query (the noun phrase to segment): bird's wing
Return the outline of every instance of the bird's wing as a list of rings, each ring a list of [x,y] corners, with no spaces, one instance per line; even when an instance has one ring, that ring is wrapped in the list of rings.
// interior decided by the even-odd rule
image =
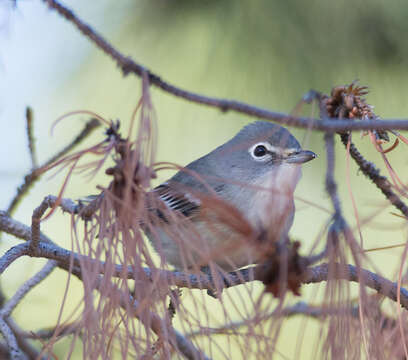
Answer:
[[[181,170],[166,182],[158,186],[150,192],[159,198],[168,210],[173,211],[190,219],[200,212],[201,204],[200,195],[204,196],[209,195],[213,192],[215,194],[222,190],[225,185],[221,178],[217,180],[217,175],[214,171],[214,166],[208,162],[208,156],[204,156],[186,166],[185,170]],[[156,206],[151,210],[155,210],[157,215],[166,222],[167,220],[162,211],[158,210],[161,206]]]
[[[154,189],[152,192],[154,194],[161,200],[170,211],[174,211],[187,217],[187,218],[191,218],[194,214],[198,213],[201,204],[200,200],[196,198],[188,192],[184,191],[180,191],[172,187],[167,183],[163,183]],[[164,215],[160,210],[157,215],[164,220],[166,220]],[[156,211],[159,209],[155,209]]]

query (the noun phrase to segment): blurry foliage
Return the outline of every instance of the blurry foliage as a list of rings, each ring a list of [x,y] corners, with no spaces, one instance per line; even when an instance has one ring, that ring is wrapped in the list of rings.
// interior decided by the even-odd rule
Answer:
[[[407,64],[408,45],[404,36],[408,31],[408,24],[405,20],[408,14],[408,4],[403,1],[384,2],[380,0],[355,2],[318,0],[305,2],[300,0],[282,1],[206,1],[192,0],[178,1],[163,0],[151,2],[146,2],[142,8],[134,11],[134,16],[128,18],[130,28],[138,28],[137,33],[150,32],[153,27],[162,40],[171,32],[177,31],[178,42],[167,44],[175,50],[183,46],[184,40],[192,30],[203,22],[211,42],[211,51],[200,55],[208,58],[209,64],[219,71],[228,63],[237,70],[248,72],[259,81],[270,73],[286,72],[286,80],[281,73],[281,79],[288,81],[279,83],[276,87],[291,87],[295,97],[299,97],[299,89],[328,87],[339,81],[343,82],[357,76],[366,83],[369,72],[374,68],[376,72],[387,71],[390,66],[395,71],[403,71]],[[203,41],[198,37],[197,42]],[[239,71],[236,76],[241,77]]]

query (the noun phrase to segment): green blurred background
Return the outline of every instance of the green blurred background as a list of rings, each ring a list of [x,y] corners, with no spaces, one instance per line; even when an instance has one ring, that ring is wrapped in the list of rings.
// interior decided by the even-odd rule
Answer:
[[[235,99],[277,111],[289,113],[310,88],[328,93],[332,87],[359,79],[361,84],[369,86],[368,102],[375,106],[375,112],[383,118],[405,118],[407,113],[408,65],[408,3],[402,0],[386,1],[263,0],[247,1],[149,0],[93,1],[66,0],[65,3],[120,50],[173,84],[192,91],[222,98]],[[6,0],[0,7],[0,173],[0,207],[5,208],[30,165],[25,136],[24,106],[32,106],[35,118],[35,132],[40,163],[73,138],[88,118],[84,115],[72,117],[58,125],[52,138],[48,131],[57,117],[70,111],[82,109],[94,111],[109,119],[120,119],[125,126],[141,94],[141,81],[133,76],[124,77],[114,63],[77,32],[73,26],[47,9],[41,1],[17,1],[16,7]],[[169,161],[184,165],[230,138],[245,124],[254,119],[238,114],[226,113],[183,101],[154,88],[151,92],[158,123],[158,161]],[[371,248],[401,243],[406,240],[406,227],[400,218],[391,215],[383,196],[351,165],[350,177],[361,220],[382,209],[382,213],[363,227],[364,248]],[[54,324],[65,285],[66,274],[56,271],[49,279],[35,289],[15,311],[17,321],[25,328],[37,329]],[[324,189],[325,153],[321,134],[292,129],[305,147],[317,153],[320,158],[304,166],[303,177],[296,193],[299,197],[332,210]],[[293,236],[302,241],[302,251],[307,252],[330,217],[329,213],[298,201],[298,211],[292,231]],[[63,177],[46,178],[35,186],[15,215],[17,219],[29,224],[32,210],[45,195],[57,193]],[[2,286],[9,297],[41,264],[40,260],[20,259],[2,277]],[[345,151],[338,143],[336,172],[346,217],[354,227],[356,223],[346,185]],[[402,249],[378,251],[370,255],[382,273],[395,280]],[[70,247],[69,218],[56,215],[43,225],[43,230],[61,245]],[[304,330],[295,318],[286,324],[278,348],[288,359],[297,358],[296,345],[297,333]],[[108,180],[101,175],[90,182],[79,176],[69,186],[66,196],[75,198],[93,193],[97,184],[106,185]],[[402,144],[388,156],[402,180],[406,182],[407,148]],[[355,140],[364,154],[384,169],[380,155],[373,150],[367,138],[355,133]],[[303,359],[313,352],[307,341],[313,342],[318,333],[308,329],[302,349]],[[4,235],[1,246],[3,252],[17,241]],[[303,299],[315,293],[317,287],[306,286],[302,289]],[[310,106],[304,106],[302,115],[316,116],[316,111]],[[65,349],[63,341],[58,348],[62,359]],[[90,141],[103,139],[100,131]],[[80,286],[74,282],[71,291],[79,290]],[[317,320],[310,320],[312,328],[317,328]],[[171,174],[162,174],[158,182]],[[76,306],[74,301],[66,309]]]

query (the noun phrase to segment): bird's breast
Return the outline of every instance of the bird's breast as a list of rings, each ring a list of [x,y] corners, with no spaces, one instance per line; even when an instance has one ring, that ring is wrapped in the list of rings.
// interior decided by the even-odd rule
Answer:
[[[276,235],[278,241],[283,233],[287,233],[293,221],[294,207],[294,192],[297,184],[301,176],[301,169],[300,165],[284,164],[268,172],[255,180],[252,185],[253,191],[251,198],[247,215],[250,222],[257,227],[262,227],[262,230],[267,230]]]

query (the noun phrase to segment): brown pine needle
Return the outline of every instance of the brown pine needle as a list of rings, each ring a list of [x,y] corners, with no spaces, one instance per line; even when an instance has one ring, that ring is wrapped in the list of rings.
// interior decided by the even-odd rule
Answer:
[[[396,138],[393,145],[388,148],[389,149],[384,149],[383,152],[384,154],[389,152],[393,150],[397,147],[399,143],[399,140],[400,139]]]
[[[406,220],[407,218],[404,216],[400,214],[394,213],[396,212],[391,212],[392,215],[402,218]]]
[[[371,252],[381,250],[385,250],[400,247],[406,246],[406,243],[401,243],[399,244],[391,245],[387,246],[374,248],[366,249],[365,248],[364,252]]]

